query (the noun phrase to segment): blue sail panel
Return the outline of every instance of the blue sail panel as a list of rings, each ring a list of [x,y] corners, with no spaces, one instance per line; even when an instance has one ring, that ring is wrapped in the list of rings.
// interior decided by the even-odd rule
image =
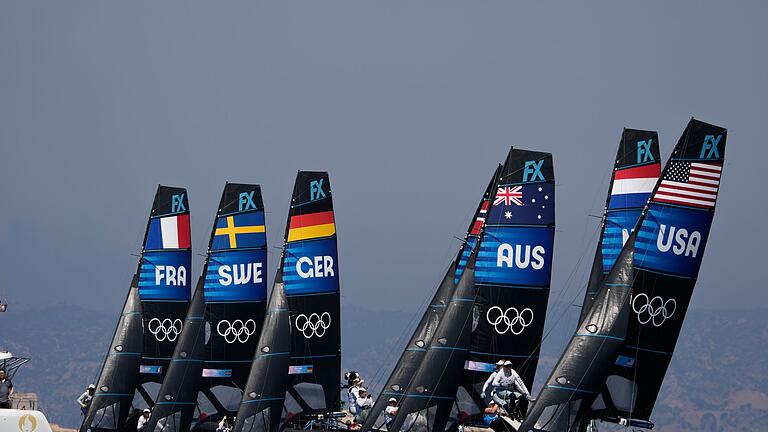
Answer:
[[[251,249],[253,250],[218,252],[211,252],[204,282],[204,294],[206,302],[226,302],[259,301],[266,300],[266,264],[267,252],[262,249]]]
[[[191,250],[177,250],[176,251],[146,252],[142,255],[138,284],[141,301],[154,300],[172,300],[189,301],[190,297],[191,263]]]
[[[479,251],[476,267],[476,283],[482,284],[528,286],[549,287],[550,280],[554,235],[554,230],[546,227],[539,228],[517,227],[488,227]]]
[[[335,237],[325,238],[326,239],[288,243],[284,259],[283,278],[285,293],[289,296],[299,294],[330,293],[338,291],[339,285],[337,263],[337,246]]]
[[[629,236],[632,232],[641,213],[642,208],[636,209],[614,211],[609,211],[606,216],[602,242],[601,244],[602,260],[602,268],[604,273],[610,271]]]

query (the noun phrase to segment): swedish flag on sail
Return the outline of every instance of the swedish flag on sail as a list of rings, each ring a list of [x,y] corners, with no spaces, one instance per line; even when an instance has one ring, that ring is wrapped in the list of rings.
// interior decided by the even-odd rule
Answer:
[[[266,244],[266,237],[264,219],[264,213],[261,211],[218,217],[213,239],[212,250],[255,248],[264,247]]]

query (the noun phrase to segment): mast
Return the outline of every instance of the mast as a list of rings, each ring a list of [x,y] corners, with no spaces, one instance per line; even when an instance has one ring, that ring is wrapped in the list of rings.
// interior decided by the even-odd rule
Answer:
[[[235,431],[252,430],[279,431],[287,390],[300,411],[332,411],[338,409],[339,393],[340,359],[339,292],[335,221],[328,172],[299,171],[295,184],[284,239],[284,246],[279,269],[276,275],[267,315],[262,330],[238,411]],[[311,383],[308,388],[301,383]]]
[[[79,429],[84,432],[90,429],[116,430],[122,427],[126,420],[137,390],[147,404],[151,406],[153,402],[143,387],[147,382],[162,382],[172,353],[182,328],[182,321],[189,305],[189,276],[191,269],[191,249],[188,199],[186,189],[158,185],[150,215],[148,219],[137,269],[133,277],[125,303],[97,382],[93,402]]]
[[[266,235],[261,191],[259,185],[227,183],[224,189],[210,237],[208,251],[203,271],[197,285],[183,329],[166,377],[161,386],[156,405],[147,425],[148,430],[186,432],[190,427],[200,391],[217,411],[212,420],[229,413],[213,390],[218,386],[241,388],[245,385],[248,370],[257,343],[256,339],[265,314],[266,301]]]
[[[629,235],[634,227],[660,175],[661,165],[658,136],[657,132],[631,129],[624,129],[617,152],[603,214],[600,234],[582,308],[581,319],[587,313],[604,277],[608,274]]]
[[[425,354],[457,283],[460,279],[471,253],[476,246],[490,206],[490,198],[501,170],[501,164],[495,171],[479,203],[457,254],[445,274],[428,307],[414,331],[409,341],[384,386],[384,390],[370,410],[365,422],[362,426],[363,431],[380,428],[383,421],[381,417],[390,397],[394,397],[399,400],[420,364]]]
[[[652,427],[649,417],[678,336],[699,269],[714,211],[725,152],[726,129],[692,119],[685,130],[639,218],[634,231],[630,235],[609,274],[602,283],[593,304],[585,315],[520,430],[536,430],[557,431],[574,430],[582,421],[597,417],[639,427]]]

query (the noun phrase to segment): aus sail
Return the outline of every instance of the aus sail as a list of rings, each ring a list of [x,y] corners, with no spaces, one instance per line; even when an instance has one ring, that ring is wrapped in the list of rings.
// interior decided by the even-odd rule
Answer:
[[[183,327],[183,320],[190,301],[191,245],[189,205],[187,190],[159,185],[157,189],[146,228],[137,270],[132,280],[125,303],[98,378],[93,400],[80,428],[82,432],[90,430],[119,430],[127,423],[136,395],[140,406],[152,406],[154,402],[152,385],[158,386],[165,376],[173,351]]]

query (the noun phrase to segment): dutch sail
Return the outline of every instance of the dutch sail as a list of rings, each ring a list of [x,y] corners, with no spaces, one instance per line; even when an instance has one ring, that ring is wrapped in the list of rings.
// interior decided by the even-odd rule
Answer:
[[[134,276],[108,352],[105,358],[96,386],[94,398],[81,426],[80,431],[118,430],[124,425],[137,392],[147,406],[153,405],[153,398],[144,386],[149,383],[161,383],[167,369],[174,347],[181,332],[190,297],[191,244],[188,196],[185,189],[159,185],[157,189],[145,232],[137,270]]]
[[[696,280],[714,213],[725,151],[726,129],[692,119],[680,139],[634,229],[584,317],[520,430],[537,430],[556,431],[577,430],[586,420],[597,417],[633,426],[653,427],[648,420],[671,357]]]
[[[657,132],[631,129],[624,129],[616,156],[603,215],[600,234],[582,309],[582,318],[588,311],[604,277],[608,274],[637,221],[660,175],[661,166],[658,136]]]
[[[490,206],[490,197],[499,175],[501,164],[494,173],[481,199],[456,257],[452,262],[443,278],[430,303],[427,310],[416,327],[407,345],[386,382],[383,391],[372,408],[370,409],[362,430],[380,429],[383,425],[383,413],[389,398],[393,397],[400,400],[407,385],[420,365],[455,288],[468,261],[469,256],[476,246]]]
[[[283,422],[283,415],[335,412],[339,407],[339,386],[341,351],[339,275],[336,230],[331,189],[327,172],[299,171],[294,187],[284,241],[284,249],[279,270],[276,276],[269,308],[239,409],[234,430],[278,430]]]
[[[150,431],[189,431],[200,393],[215,412],[208,411],[210,421],[215,421],[224,415],[232,414],[240,397],[240,390],[245,384],[266,308],[266,235],[263,206],[260,187],[256,185],[228,183],[224,188],[212,231],[203,272],[195,290],[182,332],[166,377],[160,389],[155,408],[147,425]]]

